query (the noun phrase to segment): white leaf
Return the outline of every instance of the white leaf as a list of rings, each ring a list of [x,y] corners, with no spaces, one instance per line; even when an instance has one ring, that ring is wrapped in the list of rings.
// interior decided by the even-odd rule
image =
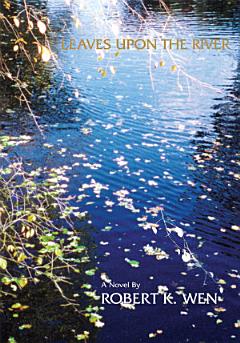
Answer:
[[[135,310],[135,305],[134,304],[122,303],[119,305],[123,308],[131,310]]]
[[[172,230],[177,233],[177,234],[181,239],[183,237],[184,233],[182,229],[178,227],[176,227],[173,229]]]
[[[110,70],[113,75],[116,73],[116,68],[115,70],[114,66],[110,66]]]
[[[184,249],[183,251],[182,260],[187,263],[188,262],[191,260],[191,255]]]
[[[20,22],[18,18],[14,17],[13,20],[16,27],[19,28],[20,24]]]
[[[154,234],[157,234],[158,231],[156,227],[152,227],[152,232],[153,230]]]
[[[43,46],[41,46],[41,57],[43,62],[47,62],[49,61],[51,57],[51,53],[49,49],[47,47]]]
[[[107,283],[111,283],[112,280],[110,279],[106,273],[101,273],[100,277],[101,279],[102,280]]]
[[[224,291],[223,287],[221,285],[219,288],[219,292],[222,294]]]
[[[38,28],[40,33],[45,34],[46,30],[46,26],[45,23],[41,22],[43,21],[38,20],[37,25]]]

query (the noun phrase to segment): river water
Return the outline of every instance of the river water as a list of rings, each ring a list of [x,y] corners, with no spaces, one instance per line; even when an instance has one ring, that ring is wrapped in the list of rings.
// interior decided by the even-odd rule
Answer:
[[[69,194],[81,196],[81,208],[88,211],[95,231],[92,237],[97,245],[96,264],[99,269],[92,282],[100,295],[103,290],[101,286],[105,274],[115,283],[140,282],[140,292],[157,292],[158,286],[167,286],[170,292],[176,295],[177,305],[136,305],[135,310],[123,308],[118,305],[106,305],[103,314],[105,325],[97,334],[95,342],[100,343],[147,342],[153,340],[160,342],[224,342],[238,341],[238,330],[235,325],[239,317],[239,158],[239,101],[240,91],[239,78],[240,68],[239,59],[240,9],[238,1],[230,1],[227,6],[226,1],[170,1],[171,15],[169,19],[156,1],[146,2],[146,8],[138,1],[129,1],[129,6],[141,15],[141,19],[121,1],[75,1],[71,6],[73,13],[62,0],[49,0],[45,9],[51,21],[53,30],[52,37],[53,50],[58,54],[58,68],[48,65],[50,87],[35,95],[32,105],[44,129],[44,137],[36,130],[30,130],[22,118],[15,122],[4,113],[4,133],[33,135],[30,143],[15,150],[27,164],[49,168],[64,165],[68,167],[67,175],[70,179]],[[191,50],[153,51],[132,49],[121,51],[117,57],[114,50],[97,53],[93,50],[62,50],[62,39],[67,43],[72,37],[77,40],[107,37],[113,40],[118,36],[139,38],[154,37],[164,30],[166,37],[185,38],[188,42],[197,37],[229,39],[230,49],[220,51],[212,50],[195,51]],[[212,304],[183,306],[179,294],[184,288],[186,292],[203,292],[218,293],[220,300],[217,305]],[[181,256],[187,245],[199,262],[199,267],[189,268]],[[177,227],[184,231],[183,239],[173,232],[169,238],[162,218],[170,223],[171,228]],[[150,250],[149,246],[163,250],[167,258],[159,259],[146,253]],[[137,261],[137,268],[130,265],[129,260]],[[219,279],[224,292],[219,292]],[[109,293],[120,291],[108,288]],[[175,243],[181,248],[178,252]]]

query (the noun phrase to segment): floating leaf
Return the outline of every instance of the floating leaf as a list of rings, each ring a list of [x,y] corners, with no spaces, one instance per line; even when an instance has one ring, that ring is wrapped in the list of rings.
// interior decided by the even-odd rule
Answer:
[[[103,322],[99,320],[98,320],[94,323],[95,327],[100,328],[101,328],[105,325],[104,322]]]
[[[214,221],[216,218],[212,216],[208,216],[207,218],[211,221]]]
[[[154,338],[158,335],[156,333],[149,333],[149,338]]]
[[[89,276],[91,276],[95,275],[96,271],[96,269],[92,269],[85,271],[85,274]]]
[[[92,288],[91,284],[83,284],[81,287],[81,288],[86,289],[91,289]]]
[[[240,226],[234,225],[233,226],[232,224],[231,229],[235,231],[240,231]]]
[[[125,258],[125,261],[131,265],[132,267],[137,268],[138,268],[140,264],[139,261],[135,260],[131,260],[127,258]]]
[[[131,310],[135,310],[135,305],[134,304],[122,303],[119,305],[123,308]]]
[[[166,229],[170,232],[175,232],[181,239],[183,237],[184,233],[184,232],[181,228],[177,227],[173,227],[175,228],[168,228]]]
[[[157,247],[154,248],[148,244],[142,248],[145,250],[143,251],[147,254],[145,255],[151,256],[155,256],[157,260],[159,260],[168,259],[169,257],[169,256],[166,252],[161,249]]]
[[[152,227],[152,230],[154,234],[157,234],[158,231],[156,227]]]
[[[191,255],[184,249],[182,257],[182,260],[187,263],[191,260]]]
[[[240,329],[240,320],[236,320],[238,321],[234,323],[234,327],[238,329]]]
[[[57,247],[54,252],[56,253],[54,254],[58,257],[62,257],[63,255],[63,251],[59,248]]]
[[[20,253],[20,254],[17,259],[18,262],[20,263],[24,261],[27,257],[24,253]]]
[[[112,227],[110,226],[105,226],[105,228],[101,231],[108,231],[112,230]]]
[[[7,262],[4,258],[0,257],[0,268],[4,270],[8,269],[7,268]]]
[[[109,283],[113,280],[110,279],[106,273],[101,273],[100,277],[101,279],[102,280],[107,283]]]
[[[9,337],[8,342],[9,343],[17,343],[14,337]]]
[[[216,321],[216,325],[217,323],[218,325],[222,323],[223,321],[221,319],[217,319]]]
[[[76,337],[78,341],[84,340],[85,342],[89,337],[89,332],[88,331],[84,331],[82,334],[78,334]]]
[[[28,282],[27,278],[21,278],[17,279],[17,284],[22,288],[24,288],[28,283]]]
[[[2,283],[6,285],[7,285],[11,284],[12,280],[8,277],[3,277],[1,280]]]
[[[22,330],[27,329],[31,329],[32,327],[32,325],[30,324],[24,324],[18,327],[20,328],[18,329]]]

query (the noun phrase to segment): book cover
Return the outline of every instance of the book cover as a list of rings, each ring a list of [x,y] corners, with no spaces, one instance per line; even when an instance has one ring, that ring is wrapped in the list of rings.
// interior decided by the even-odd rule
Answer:
[[[239,126],[240,92],[239,65],[240,0],[40,0],[5,0],[0,2],[0,282],[0,343],[7,343],[149,343],[216,343],[239,342],[240,316],[239,307],[239,204]]]

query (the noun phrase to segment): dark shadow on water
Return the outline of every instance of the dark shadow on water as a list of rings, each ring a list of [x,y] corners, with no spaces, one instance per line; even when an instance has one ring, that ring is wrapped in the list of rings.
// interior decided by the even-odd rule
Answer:
[[[58,343],[69,343],[76,342],[75,336],[86,330],[91,332],[92,342],[96,341],[93,327],[84,316],[80,314],[70,306],[66,306],[66,302],[62,298],[58,290],[49,281],[45,280],[45,282],[41,282],[35,286],[31,287],[25,291],[23,290],[15,301],[9,299],[3,301],[5,313],[1,314],[0,333],[1,343],[7,343],[9,337],[14,337],[18,343],[41,343],[45,342]],[[27,310],[8,310],[16,302],[29,306]],[[81,308],[89,305],[90,301],[86,301],[86,297],[81,296],[77,298]],[[78,289],[76,281],[75,290],[76,292],[80,290],[80,286],[82,282],[79,277],[78,284]],[[70,293],[72,288],[69,284],[65,289],[66,293]],[[21,325],[31,324],[31,328],[21,329]],[[13,314],[18,314],[18,318],[13,318]]]
[[[25,286],[22,290],[15,291],[3,288],[6,291],[16,296],[2,296],[0,299],[1,306],[0,319],[0,343],[7,343],[9,337],[14,337],[18,343],[41,343],[45,342],[58,343],[71,343],[76,342],[76,335],[81,334],[85,331],[89,332],[91,342],[95,342],[95,337],[98,330],[89,321],[85,316],[86,308],[100,306],[99,300],[85,294],[88,289],[81,287],[85,284],[92,284],[93,278],[86,275],[84,271],[95,268],[95,244],[92,235],[93,228],[88,225],[83,225],[81,231],[81,242],[87,246],[89,259],[80,265],[80,273],[75,273],[69,272],[64,275],[67,279],[68,283],[60,282],[61,292],[50,279],[40,276],[38,281]],[[21,307],[14,309],[15,303],[20,303]],[[31,328],[21,328],[21,326],[30,324]],[[69,299],[69,301],[63,298],[63,295]],[[78,304],[73,306],[69,303]],[[75,258],[80,258],[80,254]],[[91,287],[90,291],[95,290]]]

